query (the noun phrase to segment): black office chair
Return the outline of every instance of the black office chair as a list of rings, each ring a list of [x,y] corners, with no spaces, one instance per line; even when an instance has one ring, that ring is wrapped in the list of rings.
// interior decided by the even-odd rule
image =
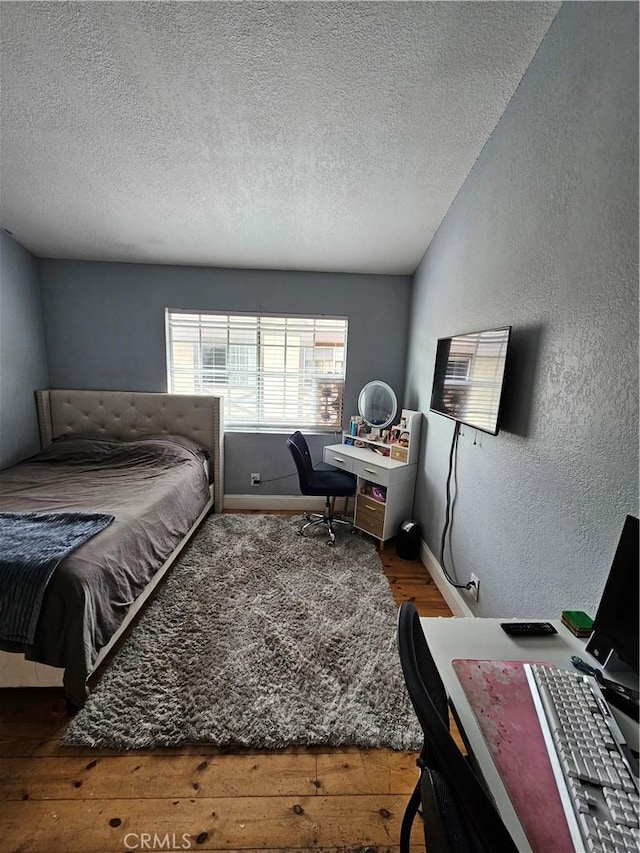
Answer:
[[[408,693],[424,735],[423,747],[417,763],[420,769],[420,778],[407,807],[401,828],[400,853],[408,853],[412,825],[420,803],[423,811],[425,844],[429,853],[517,853],[517,849],[492,801],[457,746],[449,731],[446,692],[425,638],[415,606],[410,602],[404,602],[399,609],[397,635],[398,651]]]
[[[300,489],[303,495],[314,496],[322,496],[326,498],[324,514],[314,513],[306,515],[306,522],[299,532],[303,536],[306,530],[317,525],[326,525],[329,535],[328,545],[335,545],[334,525],[347,525],[353,529],[352,522],[333,512],[333,499],[337,497],[349,497],[355,493],[356,485],[356,479],[352,474],[338,470],[320,470],[313,467],[307,442],[301,432],[296,431],[287,440],[287,445],[293,457],[298,472]]]

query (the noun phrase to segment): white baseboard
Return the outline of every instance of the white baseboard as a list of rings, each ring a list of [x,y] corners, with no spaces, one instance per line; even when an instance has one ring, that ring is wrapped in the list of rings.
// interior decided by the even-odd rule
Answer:
[[[423,539],[421,545],[420,557],[428,572],[432,578],[452,612],[454,616],[476,618],[470,607],[459,590],[449,584],[439,563]]]
[[[229,494],[224,496],[224,510],[259,510],[263,511],[272,510],[298,510],[301,514],[305,512],[323,512],[325,503],[325,499],[321,497],[311,497],[300,495],[251,495]],[[336,498],[336,511],[344,514],[344,498]],[[348,514],[353,511],[353,502],[350,498],[348,506]]]

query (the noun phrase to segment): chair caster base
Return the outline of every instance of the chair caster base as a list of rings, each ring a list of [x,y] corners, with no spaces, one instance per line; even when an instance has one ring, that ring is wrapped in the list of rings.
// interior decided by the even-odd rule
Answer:
[[[305,536],[307,530],[318,525],[326,525],[329,535],[328,546],[335,546],[335,537],[334,526],[341,525],[347,525],[351,528],[349,532],[353,533],[355,530],[351,521],[347,519],[343,519],[339,514],[334,516],[315,513],[304,514],[305,522],[302,527],[298,532],[300,536]]]

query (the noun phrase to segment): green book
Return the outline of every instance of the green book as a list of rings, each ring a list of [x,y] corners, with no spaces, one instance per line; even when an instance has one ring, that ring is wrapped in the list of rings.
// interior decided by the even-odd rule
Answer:
[[[582,611],[574,610],[564,610],[562,613],[562,620],[569,626],[571,626],[580,631],[591,631],[593,627],[593,620],[589,615]]]

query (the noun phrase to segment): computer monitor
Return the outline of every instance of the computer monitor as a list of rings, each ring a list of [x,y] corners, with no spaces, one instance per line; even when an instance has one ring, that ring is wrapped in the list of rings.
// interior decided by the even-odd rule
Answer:
[[[620,661],[638,673],[639,669],[639,635],[640,631],[639,604],[639,520],[633,516],[627,515],[594,621],[593,633],[586,647],[587,652],[594,656],[604,667],[613,670],[620,668]]]

